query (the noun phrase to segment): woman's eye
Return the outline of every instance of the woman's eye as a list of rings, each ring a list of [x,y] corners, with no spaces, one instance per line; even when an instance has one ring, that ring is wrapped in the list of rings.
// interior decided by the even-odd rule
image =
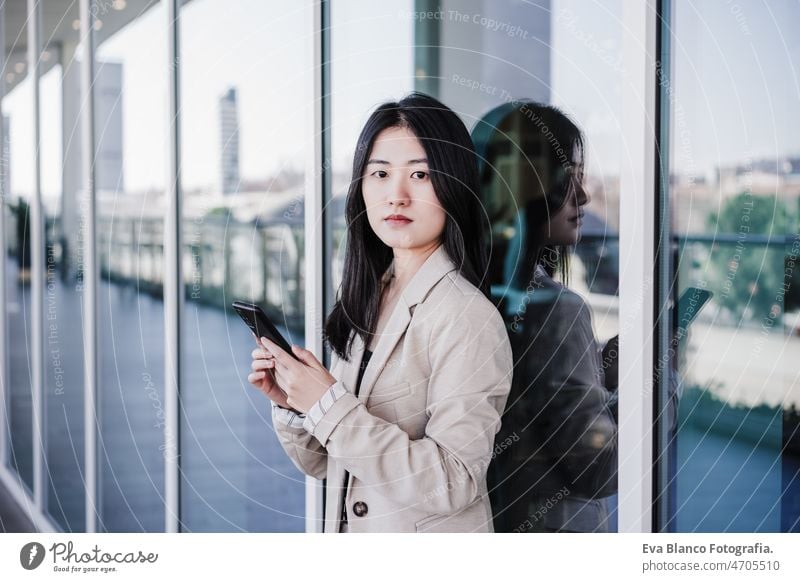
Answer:
[[[422,171],[416,171],[412,173],[411,177],[417,179],[424,179],[426,178],[428,174],[426,172]]]
[[[378,170],[374,172],[371,175],[379,178],[383,178],[387,176],[388,175],[386,171],[382,170]]]

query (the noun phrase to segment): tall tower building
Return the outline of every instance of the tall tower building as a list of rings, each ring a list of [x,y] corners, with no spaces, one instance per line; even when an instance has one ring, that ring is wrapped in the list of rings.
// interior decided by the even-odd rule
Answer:
[[[239,188],[240,177],[239,168],[239,131],[237,101],[237,94],[236,89],[232,87],[219,99],[220,135],[221,190],[222,194],[236,193]]]

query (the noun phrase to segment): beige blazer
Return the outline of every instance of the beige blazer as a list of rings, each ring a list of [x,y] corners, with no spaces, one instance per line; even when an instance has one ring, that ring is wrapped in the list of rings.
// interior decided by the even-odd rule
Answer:
[[[403,292],[365,370],[358,397],[353,394],[365,345],[356,334],[349,363],[333,355],[331,373],[338,381],[305,416],[273,406],[273,424],[283,447],[299,470],[318,479],[327,478],[324,532],[339,532],[342,503],[346,503],[349,532],[493,532],[491,509],[486,490],[486,474],[512,378],[512,354],[503,319],[490,301],[464,278],[441,245],[418,270]],[[350,475],[345,499],[343,486],[346,471]]]

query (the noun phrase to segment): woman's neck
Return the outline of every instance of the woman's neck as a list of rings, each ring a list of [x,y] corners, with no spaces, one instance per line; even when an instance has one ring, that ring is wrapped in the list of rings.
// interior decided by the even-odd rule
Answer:
[[[441,244],[437,241],[422,249],[394,249],[394,258],[392,266],[392,277],[387,284],[398,291],[404,289],[419,269],[425,262],[436,250]]]
[[[430,256],[441,244],[435,243],[422,250],[418,249],[411,250],[407,249],[394,249],[394,261],[390,267],[390,273],[382,290],[378,318],[375,335],[371,337],[367,349],[373,352],[384,325],[400,295],[413,276]]]

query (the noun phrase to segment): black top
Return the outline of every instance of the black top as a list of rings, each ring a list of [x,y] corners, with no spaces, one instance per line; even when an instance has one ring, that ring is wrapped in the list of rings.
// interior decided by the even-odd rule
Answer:
[[[370,359],[373,353],[367,349],[364,353],[360,366],[355,391],[355,395],[358,396],[362,379]]]

